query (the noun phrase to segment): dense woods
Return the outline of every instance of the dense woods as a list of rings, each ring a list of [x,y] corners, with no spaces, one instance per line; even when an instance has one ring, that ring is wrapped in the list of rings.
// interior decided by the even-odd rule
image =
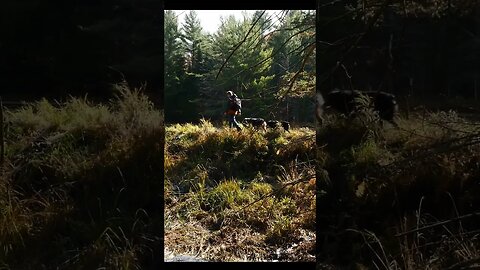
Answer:
[[[313,11],[286,11],[269,14],[264,11],[257,11],[252,14],[247,14],[240,20],[232,16],[223,18],[220,28],[214,34],[209,34],[202,30],[202,26],[195,11],[191,11],[187,14],[184,22],[179,24],[177,16],[173,11],[165,11],[165,114],[167,122],[197,122],[201,117],[221,121],[226,104],[225,91],[232,90],[243,100],[243,117],[259,117],[304,122],[313,122],[312,111],[314,106],[313,97],[315,86],[315,16]]]

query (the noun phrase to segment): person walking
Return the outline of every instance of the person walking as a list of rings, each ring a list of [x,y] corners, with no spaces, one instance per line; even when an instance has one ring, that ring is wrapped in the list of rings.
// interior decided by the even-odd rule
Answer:
[[[236,94],[232,91],[226,91],[228,100],[227,103],[227,108],[224,114],[227,115],[229,123],[229,127],[235,127],[239,131],[242,129],[236,119],[236,116],[241,114],[241,101]]]

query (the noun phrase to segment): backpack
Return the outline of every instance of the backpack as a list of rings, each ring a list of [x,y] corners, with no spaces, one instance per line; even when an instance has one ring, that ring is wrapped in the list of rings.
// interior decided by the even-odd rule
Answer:
[[[234,100],[234,106],[235,110],[240,111],[242,107],[241,102],[241,100],[237,97],[235,97]]]

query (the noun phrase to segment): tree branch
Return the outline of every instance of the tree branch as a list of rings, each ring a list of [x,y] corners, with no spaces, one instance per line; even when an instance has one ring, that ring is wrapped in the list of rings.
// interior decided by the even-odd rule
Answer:
[[[307,54],[304,58],[302,65],[298,71],[297,71],[289,82],[290,84],[288,89],[283,95],[281,100],[283,101],[284,100],[286,95],[290,92],[293,87],[294,83],[296,79],[299,75],[301,73],[304,71],[304,68],[308,59],[313,52],[315,48],[315,44],[311,44],[310,46],[309,44],[310,49],[307,53]]]
[[[242,41],[239,42],[226,59],[220,68],[215,78],[216,80],[228,61],[239,47],[244,43],[255,26],[263,15],[264,15],[266,11],[264,10],[253,23]]]
[[[239,75],[247,70],[250,70],[266,62],[267,60],[272,58],[280,52],[283,47],[285,47],[288,42],[294,37],[309,30],[313,28],[315,28],[315,26],[311,26],[298,32],[289,37],[280,47],[280,48],[269,56],[257,63],[249,67],[248,69],[242,70],[231,77],[233,78]]]
[[[476,216],[480,216],[480,212],[476,212],[474,213],[473,213],[457,217],[452,219],[439,222],[433,224],[418,228],[412,230],[397,234],[394,236],[399,237],[404,236],[412,233],[424,230],[433,228],[450,223],[456,221],[467,218]]]

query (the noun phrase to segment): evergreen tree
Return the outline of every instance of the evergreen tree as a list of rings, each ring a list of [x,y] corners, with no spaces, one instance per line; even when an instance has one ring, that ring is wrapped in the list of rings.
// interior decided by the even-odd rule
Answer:
[[[186,15],[184,24],[182,26],[183,33],[182,38],[183,43],[186,50],[186,54],[187,64],[186,63],[187,72],[196,73],[200,73],[200,67],[202,60],[202,44],[203,40],[202,29],[200,22],[195,11],[191,11]]]
[[[165,79],[165,121],[179,121],[182,117],[182,113],[181,106],[177,106],[180,101],[181,97],[180,95],[182,83],[184,79],[184,61],[181,40],[181,34],[178,27],[178,20],[176,15],[173,11],[165,10],[164,37],[165,43],[164,47]]]
[[[218,120],[222,119],[226,104],[226,91],[231,90],[238,94],[243,101],[242,117],[263,117],[269,119],[310,121],[313,109],[310,99],[314,92],[315,79],[315,55],[311,49],[315,44],[314,12],[291,12],[284,11],[269,15],[264,10],[251,13],[244,12],[243,19],[237,19],[233,16],[222,17],[219,29],[211,35],[204,33],[195,11],[186,14],[181,30],[181,44],[176,43],[175,50],[166,50],[166,60],[169,53],[169,65],[175,63],[182,76],[174,76],[171,71],[166,74],[169,80],[175,79],[176,84],[167,84],[165,89],[167,98],[166,121],[197,121],[202,117]],[[169,30],[178,37],[178,26],[172,22]],[[166,38],[166,47],[168,42],[173,43],[179,39]],[[179,68],[179,59],[183,60],[183,66]],[[290,81],[296,83],[289,89]],[[294,76],[298,71],[300,75]]]

